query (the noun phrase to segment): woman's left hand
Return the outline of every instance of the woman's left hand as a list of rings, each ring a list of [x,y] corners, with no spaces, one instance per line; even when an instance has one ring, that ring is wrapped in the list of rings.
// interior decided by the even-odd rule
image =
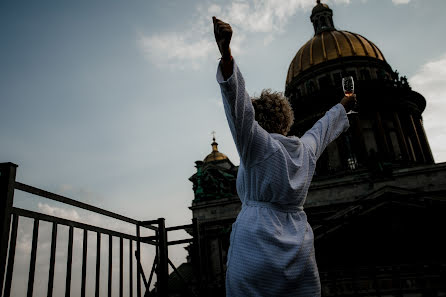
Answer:
[[[347,112],[348,112],[354,107],[357,102],[356,96],[357,95],[353,94],[349,96],[346,96],[342,99],[340,103],[343,105],[346,111]]]

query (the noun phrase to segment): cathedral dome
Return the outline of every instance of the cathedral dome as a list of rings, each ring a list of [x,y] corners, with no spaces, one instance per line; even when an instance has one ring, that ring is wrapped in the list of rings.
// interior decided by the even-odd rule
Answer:
[[[368,57],[377,59],[386,62],[382,53],[376,45],[364,37],[358,34],[346,31],[334,30],[324,31],[317,34],[300,48],[291,63],[289,67],[286,84],[289,84],[293,79],[306,70],[314,66],[322,63],[340,58],[351,57]],[[324,5],[319,3],[315,8],[315,9],[320,5]]]
[[[218,151],[218,143],[215,142],[215,137],[213,138],[212,147],[212,152],[208,155],[207,155],[203,161],[205,163],[207,163],[215,161],[228,160],[228,157],[222,153]]]

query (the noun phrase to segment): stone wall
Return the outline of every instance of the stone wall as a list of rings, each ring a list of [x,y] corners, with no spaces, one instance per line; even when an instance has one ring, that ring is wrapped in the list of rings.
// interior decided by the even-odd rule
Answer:
[[[335,203],[349,202],[368,195],[378,190],[383,187],[388,186],[399,188],[410,191],[414,191],[419,193],[437,195],[442,193],[446,193],[446,163],[440,163],[431,165],[421,166],[396,170],[390,175],[386,177],[377,177],[372,179],[368,173],[356,175],[351,175],[334,179],[330,179],[312,182],[309,191],[305,205],[307,207],[327,205]],[[445,195],[442,199],[446,199]]]

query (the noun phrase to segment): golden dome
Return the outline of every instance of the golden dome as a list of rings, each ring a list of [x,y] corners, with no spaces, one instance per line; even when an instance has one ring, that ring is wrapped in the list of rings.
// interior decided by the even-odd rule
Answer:
[[[346,31],[334,30],[322,32],[316,35],[301,47],[290,64],[286,81],[287,85],[298,75],[309,68],[327,61],[334,60],[339,58],[348,57],[359,56],[375,58],[385,62],[385,58],[377,46],[362,36],[358,34]]]
[[[215,142],[215,137],[213,138],[212,147],[212,152],[208,155],[206,157],[203,161],[204,163],[208,163],[208,162],[224,160],[228,159],[228,157],[222,153],[218,151],[218,143]]]

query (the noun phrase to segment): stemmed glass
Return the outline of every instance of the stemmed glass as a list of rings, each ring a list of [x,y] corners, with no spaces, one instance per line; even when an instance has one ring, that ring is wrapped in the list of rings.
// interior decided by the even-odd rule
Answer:
[[[352,76],[342,77],[342,85],[345,96],[352,96],[354,93],[354,80]],[[359,113],[355,111],[354,110],[352,110],[357,108],[357,104],[355,102],[355,106],[346,114]]]

